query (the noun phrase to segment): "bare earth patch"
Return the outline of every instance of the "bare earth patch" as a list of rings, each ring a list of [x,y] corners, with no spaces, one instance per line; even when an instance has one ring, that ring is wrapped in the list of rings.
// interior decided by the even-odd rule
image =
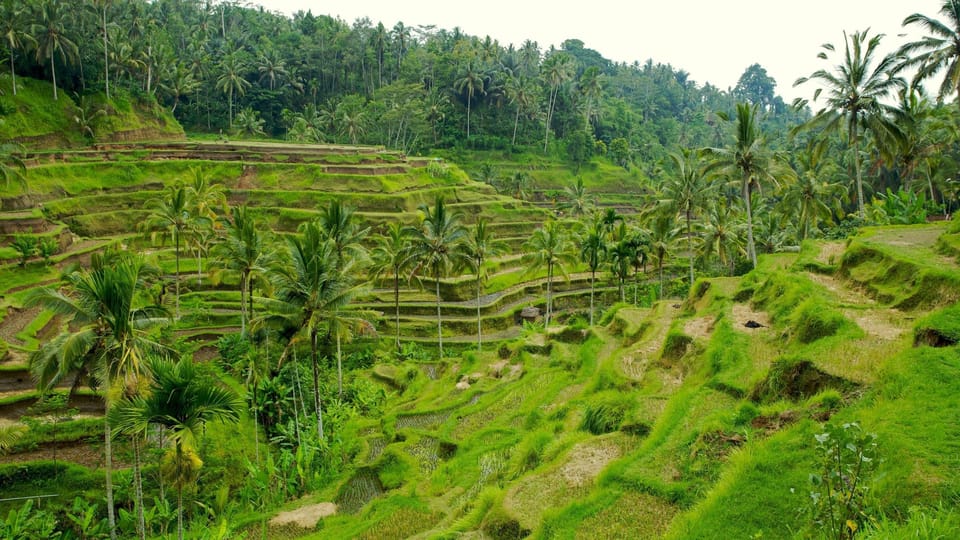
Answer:
[[[846,241],[832,241],[830,242],[824,242],[821,244],[820,251],[815,259],[819,263],[830,265],[838,263],[842,255],[846,248]]]
[[[337,507],[334,503],[327,502],[304,506],[290,511],[279,513],[268,522],[272,526],[281,526],[291,524],[307,529],[312,529],[316,526],[320,519],[334,515],[337,511]]]
[[[771,323],[769,316],[766,312],[755,311],[747,304],[735,303],[732,308],[732,313],[734,324],[734,328],[743,332],[752,332],[765,330],[762,328],[756,328],[752,329],[744,326],[748,321],[754,321],[760,324],[764,327],[769,327]]]
[[[876,302],[858,290],[849,288],[834,277],[820,274],[808,273],[809,278],[835,295],[841,303],[856,306],[862,309],[843,309],[843,314],[854,322],[869,335],[888,341],[898,340],[903,334],[905,329],[897,325],[894,321],[904,321],[902,313],[894,309],[887,309],[875,308]]]
[[[702,317],[688,320],[684,327],[684,333],[696,339],[708,339],[713,330],[714,326],[714,318],[710,316]]]

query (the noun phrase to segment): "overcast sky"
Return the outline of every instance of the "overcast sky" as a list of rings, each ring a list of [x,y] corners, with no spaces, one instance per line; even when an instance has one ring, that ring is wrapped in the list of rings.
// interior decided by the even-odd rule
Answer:
[[[885,33],[884,43],[889,50],[920,36],[919,30],[901,27],[904,17],[916,12],[939,18],[940,0],[813,0],[786,2],[779,0],[679,0],[633,1],[591,0],[570,2],[535,0],[485,0],[480,2],[408,0],[343,0],[335,2],[315,0],[250,0],[271,10],[291,14],[299,10],[338,17],[349,23],[363,16],[391,28],[400,20],[407,26],[428,25],[449,29],[459,26],[466,34],[497,38],[502,45],[520,44],[528,38],[537,41],[543,50],[571,38],[580,40],[613,61],[644,62],[649,58],[687,71],[700,86],[707,81],[724,90],[733,87],[746,68],[757,62],[777,81],[776,91],[788,102],[797,96],[810,97],[812,89],[791,86],[796,79],[833,64],[816,58],[823,43],[841,45],[845,29],[849,33],[869,27],[873,33]]]

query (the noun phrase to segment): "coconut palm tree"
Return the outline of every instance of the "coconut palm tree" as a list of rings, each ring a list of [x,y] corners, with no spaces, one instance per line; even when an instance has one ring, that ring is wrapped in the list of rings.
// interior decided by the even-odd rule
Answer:
[[[147,354],[169,355],[169,350],[149,336],[148,329],[166,320],[166,312],[160,306],[143,303],[143,294],[148,278],[159,273],[141,257],[118,253],[105,255],[96,254],[92,257],[90,269],[71,272],[65,275],[63,291],[43,287],[27,297],[27,306],[40,305],[68,319],[67,331],[44,344],[30,356],[30,369],[41,388],[52,388],[68,377],[74,377],[73,392],[85,378],[104,388],[103,397],[108,411],[111,405],[108,390],[118,384],[135,389],[145,370],[143,363]],[[116,524],[113,500],[111,427],[109,414],[104,418],[105,466],[108,519],[112,538],[116,537]]]
[[[530,273],[546,267],[547,273],[546,296],[546,309],[544,323],[544,329],[549,327],[552,314],[552,287],[555,273],[559,272],[566,278],[565,265],[575,263],[575,253],[570,235],[559,226],[558,222],[552,220],[546,222],[542,227],[534,231],[530,238],[524,245],[525,253],[522,260],[528,266]]]
[[[266,234],[261,231],[261,226],[246,205],[231,208],[231,216],[225,225],[226,233],[222,241],[216,244],[213,249],[217,262],[223,269],[237,273],[239,277],[241,320],[241,333],[245,334],[253,312],[252,288],[254,280],[267,274],[275,254],[273,247]]]
[[[657,262],[659,285],[659,298],[663,299],[664,293],[664,280],[663,269],[665,261],[671,254],[673,250],[675,240],[679,233],[679,230],[676,225],[674,215],[660,215],[653,218],[650,223],[648,232],[650,239],[651,253]]]
[[[25,5],[13,0],[4,0],[0,10],[1,17],[0,22],[0,38],[7,46],[9,55],[12,86],[12,95],[17,96],[15,64],[17,50],[24,50],[37,45],[37,41],[28,31],[29,25],[27,21],[28,12]]]
[[[404,273],[409,262],[409,254],[412,230],[398,222],[393,222],[388,225],[385,233],[375,239],[376,244],[371,253],[372,264],[370,271],[373,278],[384,275],[392,276],[393,280],[395,311],[395,343],[398,354],[401,350],[400,337],[400,321],[399,294],[400,276]]]
[[[23,150],[20,145],[9,143],[0,143],[0,179],[3,180],[5,188],[9,189],[11,180],[16,180],[22,187],[27,188],[26,175],[26,166],[21,156]]]
[[[694,238],[692,224],[694,217],[702,213],[713,197],[713,186],[707,173],[707,166],[701,162],[699,153],[685,148],[681,153],[670,153],[669,156],[674,169],[664,177],[664,181],[660,188],[660,202],[668,211],[679,215],[684,219],[687,242],[687,246],[689,265],[689,282],[692,287],[695,276],[694,271],[694,264],[695,252],[693,245]]]
[[[580,240],[580,253],[581,261],[587,265],[591,273],[590,310],[589,322],[593,327],[595,312],[595,289],[596,273],[606,257],[607,246],[605,241],[606,231],[602,221],[602,216],[594,213],[590,218],[584,235]]]
[[[326,208],[322,208],[320,213],[319,222],[326,237],[333,242],[338,264],[343,264],[347,257],[360,260],[365,259],[366,253],[361,243],[369,231],[369,227],[361,228],[355,217],[355,208],[345,205],[340,200],[333,200]]]
[[[507,98],[516,107],[512,140],[512,144],[516,145],[519,122],[521,114],[525,114],[531,109],[537,98],[536,87],[530,78],[520,75],[511,75],[506,79],[505,90]]]
[[[835,178],[837,172],[833,164],[824,161],[824,154],[827,145],[825,140],[811,142],[806,151],[799,155],[799,173],[796,181],[785,186],[781,195],[780,206],[785,214],[798,224],[800,241],[806,240],[821,220],[831,221],[835,212],[840,215],[842,211],[840,203],[845,195],[845,189]]]
[[[844,130],[853,153],[856,181],[858,215],[862,220],[865,216],[860,150],[861,139],[864,131],[871,132],[879,142],[899,138],[897,126],[887,118],[887,112],[891,107],[882,101],[906,83],[894,75],[898,58],[895,54],[888,54],[875,63],[883,34],[870,36],[868,30],[848,36],[844,31],[844,52],[840,63],[834,66],[832,71],[821,69],[806,77],[798,78],[794,86],[815,80],[824,86],[827,94],[824,105],[802,128],[816,129],[823,133]],[[824,50],[818,57],[827,60],[836,47],[829,43],[822,46]],[[821,96],[821,88],[814,92],[814,102]],[[751,227],[751,220],[748,206],[748,227]],[[799,100],[796,105],[806,104]]]
[[[67,36],[67,20],[66,3],[59,0],[49,0],[39,4],[38,11],[38,20],[33,26],[33,31],[36,42],[36,58],[38,62],[49,62],[52,77],[54,101],[58,99],[55,56],[59,53],[63,62],[69,63],[79,59],[79,50],[77,44]]]
[[[549,96],[547,109],[544,146],[544,152],[547,152],[549,140],[549,134],[557,101],[558,101],[559,91],[561,86],[572,78],[574,74],[574,62],[572,57],[566,53],[557,53],[550,56],[544,63],[542,67],[542,75],[546,84],[549,88]]]
[[[475,225],[468,241],[468,249],[471,260],[476,273],[477,299],[476,303],[477,311],[477,338],[478,352],[482,352],[482,331],[481,308],[481,298],[483,290],[483,283],[486,277],[486,272],[483,265],[489,258],[498,256],[506,252],[507,246],[503,241],[497,240],[489,229],[486,221],[480,218]]]
[[[304,340],[308,341],[311,351],[311,363],[313,378],[314,404],[317,417],[317,431],[320,439],[324,438],[321,397],[319,378],[319,338],[327,327],[326,323],[330,317],[347,306],[359,291],[353,284],[350,275],[353,270],[349,259],[344,266],[339,266],[334,243],[325,234],[321,225],[315,221],[303,223],[298,234],[287,238],[287,256],[275,266],[271,275],[276,291],[276,300],[268,301],[269,319],[291,325],[296,331],[296,335],[289,343],[281,358],[281,362],[294,346]]]
[[[708,172],[716,171],[730,178],[734,178],[739,187],[746,212],[747,222],[747,251],[754,268],[757,264],[753,227],[753,194],[765,182],[777,184],[776,174],[789,175],[792,171],[781,157],[771,152],[768,148],[759,126],[759,120],[757,116],[758,106],[740,102],[737,106],[737,115],[734,140],[730,146],[723,148],[710,148],[705,151],[714,161],[708,168]],[[725,115],[720,116],[727,119]]]
[[[454,83],[454,87],[456,91],[462,93],[466,92],[467,98],[467,112],[466,137],[469,141],[470,135],[471,104],[475,94],[483,94],[485,90],[486,77],[478,68],[475,63],[468,63],[464,68],[459,77]]]
[[[565,211],[570,215],[575,217],[582,216],[588,213],[596,201],[589,196],[583,182],[582,178],[578,177],[576,183],[571,186],[565,186],[563,196],[564,200],[557,205],[557,209]]]
[[[217,384],[212,378],[200,376],[191,358],[184,358],[177,362],[153,358],[148,362],[151,379],[148,391],[143,394],[121,400],[109,414],[118,432],[143,437],[151,426],[158,426],[168,434],[174,446],[171,473],[177,492],[178,524],[178,539],[183,540],[183,488],[196,480],[197,471],[203,462],[191,455],[207,423],[215,420],[232,423],[239,421],[242,404],[238,397],[230,390]]]
[[[956,93],[958,98],[958,106],[960,106],[960,0],[943,0],[939,13],[945,18],[945,22],[920,13],[915,13],[905,18],[901,26],[918,25],[930,34],[900,47],[899,53],[905,58],[901,65],[903,67],[917,67],[918,69],[914,78],[914,85],[925,79],[931,78],[942,71],[945,71],[937,96],[941,101],[949,94]]]
[[[736,211],[729,206],[726,200],[722,199],[708,209],[703,225],[701,251],[705,257],[716,256],[720,266],[728,269],[730,275],[733,275],[737,255],[744,252],[744,246],[742,241],[745,224],[738,220]]]
[[[411,236],[412,240],[410,254],[413,277],[425,272],[435,280],[439,356],[443,358],[443,342],[440,283],[450,272],[467,266],[471,260],[467,249],[468,231],[462,224],[462,214],[448,209],[442,196],[438,196],[432,208],[425,205],[420,205],[421,220],[419,226],[415,228]]]
[[[238,95],[242,96],[252,85],[245,77],[247,66],[236,53],[231,53],[224,56],[219,65],[220,73],[216,81],[216,88],[227,94],[228,98],[228,125],[233,125],[233,114],[234,96]]]
[[[192,225],[191,214],[192,199],[191,192],[186,186],[178,184],[173,186],[169,186],[164,197],[148,200],[145,206],[150,212],[143,225],[147,229],[165,233],[169,232],[173,236],[175,251],[175,318],[180,319],[180,282],[179,278],[180,266],[180,248],[183,236]]]

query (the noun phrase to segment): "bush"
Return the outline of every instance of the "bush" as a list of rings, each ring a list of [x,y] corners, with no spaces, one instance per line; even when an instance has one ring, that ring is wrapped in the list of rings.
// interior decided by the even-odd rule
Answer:
[[[489,511],[482,524],[482,531],[495,540],[517,540],[525,538],[530,535],[531,531],[523,528],[520,524],[518,520],[508,515],[501,507],[496,507]]]
[[[599,435],[612,432],[619,429],[630,407],[629,397],[619,394],[612,394],[600,398],[586,405],[580,428],[595,435]]]
[[[732,421],[735,426],[744,426],[750,423],[755,418],[760,415],[759,408],[753,403],[748,401],[740,405],[735,413]]]

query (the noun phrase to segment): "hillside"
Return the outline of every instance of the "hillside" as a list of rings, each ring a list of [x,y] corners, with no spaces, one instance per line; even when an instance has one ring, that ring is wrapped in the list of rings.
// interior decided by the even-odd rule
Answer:
[[[205,370],[249,398],[239,429],[211,424],[196,446],[204,465],[188,497],[213,509],[213,520],[197,510],[187,513],[191,532],[278,538],[534,537],[684,538],[805,537],[818,528],[810,512],[810,474],[820,471],[816,438],[827,426],[855,422],[877,437],[878,470],[859,478],[869,490],[856,523],[876,539],[909,532],[926,523],[948,538],[960,530],[952,501],[958,488],[957,311],[960,283],[954,226],[946,224],[868,228],[849,242],[807,241],[799,253],[763,255],[760,268],[741,276],[699,279],[688,295],[657,299],[654,267],[631,278],[641,285],[621,304],[610,273],[601,272],[596,294],[600,315],[592,328],[587,322],[591,274],[578,262],[552,285],[559,322],[547,330],[519,319],[524,307],[545,307],[546,274],[520,257],[532,232],[555,212],[550,192],[562,190],[570,174],[545,163],[531,169],[533,202],[518,199],[472,179],[454,163],[402,155],[377,147],[220,142],[103,144],[85,149],[27,154],[27,188],[12,184],[3,192],[0,218],[3,361],[0,365],[0,416],[6,426],[26,416],[34,425],[0,465],[6,495],[23,496],[60,492],[49,510],[102,498],[102,399],[85,389],[72,399],[73,411],[51,432],[50,417],[30,410],[38,395],[27,367],[27,355],[69,327],[65,318],[24,303],[33,289],[57,284],[61,271],[110,245],[151,254],[169,283],[176,269],[173,245],[140,226],[151,213],[148,201],[166,197],[168,186],[189,182],[197,170],[223,189],[230,206],[248,205],[264,228],[288,238],[335,200],[349,204],[373,238],[390,222],[417,223],[419,205],[432,205],[439,194],[470,224],[483,217],[509,249],[485,265],[489,276],[478,303],[473,274],[441,279],[441,302],[433,295],[434,280],[402,284],[398,294],[400,351],[393,349],[395,325],[392,281],[382,277],[358,298],[358,307],[373,313],[378,340],[359,335],[346,347],[344,392],[338,400],[335,364],[324,363],[322,376],[329,440],[317,442],[303,404],[310,382],[306,348],[279,370],[280,346],[258,343],[271,372],[253,395],[243,389],[251,376],[230,344],[242,323],[237,279],[210,254],[187,247],[180,261],[180,318],[160,332]],[[605,207],[636,212],[640,195],[623,176],[586,171],[585,176]],[[35,255],[21,268],[11,243],[23,235],[56,241],[49,263]],[[144,489],[161,499],[163,449],[154,447],[145,462]],[[174,529],[175,514],[154,505],[148,527],[154,536]],[[271,287],[266,281],[254,288],[254,312],[269,312]],[[122,483],[133,460],[127,441],[118,436]],[[436,355],[437,309],[443,314],[444,358]],[[103,506],[93,509],[91,529],[103,531]],[[476,351],[477,316],[485,334],[482,352]],[[513,164],[487,156],[507,177]],[[666,272],[683,276],[685,260],[678,259]],[[168,290],[160,299],[172,313],[174,300]],[[58,527],[78,529],[62,514]]]
[[[100,93],[78,98],[79,102],[66,92],[61,92],[57,101],[52,100],[52,85],[48,82],[18,76],[16,95],[8,91],[0,95],[0,141],[19,143],[34,150],[79,147],[95,142],[104,142],[184,139],[183,129],[170,112],[158,105],[154,99],[130,96],[127,92],[116,93],[108,100]],[[0,86],[10,88],[9,73],[0,75]]]

